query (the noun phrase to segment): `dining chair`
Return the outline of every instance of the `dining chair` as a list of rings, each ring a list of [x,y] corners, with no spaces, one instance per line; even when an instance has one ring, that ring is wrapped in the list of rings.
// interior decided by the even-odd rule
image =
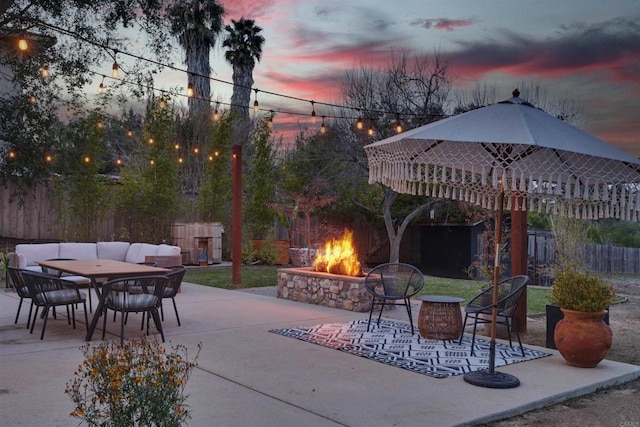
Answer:
[[[76,284],[77,288],[83,288],[87,289],[88,293],[89,308],[89,312],[92,312],[92,307],[91,290],[92,284],[91,279],[83,276],[74,275],[63,272],[49,267],[41,266],[42,271],[46,274],[55,275],[62,278],[66,281],[70,281]],[[56,258],[52,259],[48,259],[47,261],[74,261],[77,259],[69,258]]]
[[[525,275],[516,275],[503,280],[498,283],[498,299],[496,304],[497,314],[496,324],[505,326],[506,328],[510,347],[513,348],[511,336],[511,328],[515,331],[523,358],[525,356],[519,332],[518,324],[514,315],[519,304],[521,295],[525,290],[530,278]],[[465,315],[463,326],[463,331],[466,326],[468,318],[472,317],[474,321],[471,348],[471,355],[473,356],[476,333],[478,324],[491,324],[491,320],[493,304],[492,299],[494,286],[490,286],[482,291],[469,301],[464,309]],[[461,344],[464,332],[460,335],[459,344]]]
[[[104,339],[106,331],[106,319],[108,310],[112,310],[121,314],[121,326],[120,335],[121,345],[123,345],[125,320],[128,313],[133,312],[140,312],[150,314],[153,318],[156,328],[161,334],[162,342],[165,341],[161,322],[158,310],[162,300],[162,293],[169,280],[166,276],[147,276],[120,278],[108,281],[104,283],[102,292],[103,304],[103,331],[102,338]]]
[[[186,271],[186,267],[182,265],[175,265],[163,267],[172,271],[165,276],[170,280],[163,290],[162,296],[162,300],[171,298],[178,326],[182,326],[180,320],[175,299],[180,288],[184,275]],[[164,321],[164,314],[163,305],[161,301],[160,309],[161,320]],[[145,314],[143,313],[141,325],[141,330],[144,330],[145,324]],[[146,319],[147,321],[147,330],[148,328],[148,323],[149,319],[147,315]],[[126,324],[126,317],[125,322]]]
[[[163,299],[171,299],[173,304],[175,314],[178,326],[182,326],[180,320],[175,299],[178,293],[183,279],[186,272],[186,267],[182,265],[176,265],[172,266],[163,267],[171,270],[171,272],[166,275],[169,281],[168,285],[164,288],[162,296]],[[164,315],[163,308],[162,304],[160,305],[161,311],[161,316],[163,322],[164,320]]]
[[[83,304],[86,328],[88,325],[88,319],[86,301],[87,297],[85,293],[81,292],[73,282],[66,281],[54,275],[25,270],[23,270],[22,274],[25,284],[28,289],[32,302],[36,307],[31,323],[30,333],[33,333],[40,306],[44,309],[42,316],[44,321],[40,338],[42,340],[45,333],[47,322],[49,309],[61,306],[66,306],[68,315],[68,321],[70,324],[69,311],[73,320],[73,328],[76,329],[76,322],[74,305],[81,303]]]
[[[424,286],[424,276],[419,269],[409,264],[401,263],[386,263],[377,266],[370,271],[365,278],[364,286],[366,290],[373,298],[369,315],[367,331],[369,331],[372,315],[375,306],[380,306],[380,312],[377,323],[379,325],[380,319],[385,306],[388,305],[405,305],[411,326],[411,332],[414,333],[414,329],[411,309],[410,298],[417,294]]]
[[[7,267],[9,282],[17,294],[20,298],[18,307],[14,323],[17,325],[22,305],[24,299],[28,299],[31,300],[31,295],[28,288],[25,283],[22,273],[23,270],[12,266]],[[34,305],[32,301],[30,301],[30,307],[28,317],[27,325],[27,329],[29,329],[30,325],[33,306]]]

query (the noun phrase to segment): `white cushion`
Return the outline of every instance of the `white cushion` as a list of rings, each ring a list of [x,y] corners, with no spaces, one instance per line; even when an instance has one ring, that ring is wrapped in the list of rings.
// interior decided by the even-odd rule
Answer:
[[[94,260],[98,259],[97,256],[96,243],[60,243],[59,258],[64,258],[82,260]]]
[[[145,256],[156,256],[158,249],[158,245],[149,244],[145,243],[132,243],[130,246],[125,259],[126,262],[137,263],[145,262]]]
[[[156,256],[169,256],[180,255],[181,253],[181,248],[177,246],[168,245],[164,244],[159,244],[158,247]]]
[[[59,258],[59,243],[45,243],[43,244],[17,244],[15,252],[19,255],[23,255],[26,259],[26,266],[32,266],[37,265],[37,261],[43,261],[51,259]]]
[[[77,285],[87,285],[91,284],[91,279],[83,276],[71,275],[65,275],[63,274],[61,278],[66,281],[68,281],[72,282]]]
[[[125,261],[127,253],[130,247],[130,242],[123,242],[117,241],[115,242],[97,242],[97,253],[98,259],[107,259],[119,261]]]

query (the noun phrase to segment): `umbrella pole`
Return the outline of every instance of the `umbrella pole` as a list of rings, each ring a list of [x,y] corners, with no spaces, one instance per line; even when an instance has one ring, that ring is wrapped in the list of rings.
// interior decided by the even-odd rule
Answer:
[[[489,367],[488,371],[490,374],[494,374],[495,362],[495,348],[497,332],[497,306],[499,292],[498,291],[498,287],[500,271],[500,247],[502,236],[502,219],[503,213],[504,191],[502,184],[500,189],[497,214],[494,233],[495,241],[493,279],[492,304],[492,312],[490,334],[490,348]]]
[[[504,198],[504,190],[503,183],[500,181],[500,190],[494,232],[495,242],[492,299],[492,317],[490,333],[490,343],[489,366],[488,370],[473,371],[464,375],[464,380],[470,384],[482,387],[504,389],[517,387],[520,383],[517,377],[510,374],[495,372],[495,362],[497,326],[497,315],[498,287],[500,271],[500,245],[502,237],[502,222]]]

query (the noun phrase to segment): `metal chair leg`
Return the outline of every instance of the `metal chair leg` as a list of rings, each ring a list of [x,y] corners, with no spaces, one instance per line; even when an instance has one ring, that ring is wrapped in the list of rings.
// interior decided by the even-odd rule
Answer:
[[[172,300],[176,317],[178,325],[178,326],[182,326],[181,325],[179,317],[176,303],[174,298],[172,296]]]

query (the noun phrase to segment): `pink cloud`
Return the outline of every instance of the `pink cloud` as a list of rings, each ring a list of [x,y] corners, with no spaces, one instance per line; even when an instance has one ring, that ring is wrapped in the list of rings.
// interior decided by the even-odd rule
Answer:
[[[434,29],[441,30],[452,31],[457,28],[462,27],[469,26],[473,25],[473,21],[469,20],[455,20],[444,18],[439,18],[437,19],[421,19],[413,21],[410,25],[416,25],[426,29]]]
[[[268,22],[274,20],[274,14],[280,15],[289,8],[290,5],[295,4],[295,0],[220,0],[224,7],[226,12],[225,17],[225,21],[230,22],[232,18],[236,20],[242,17],[249,19],[254,19],[257,23],[262,22]]]

